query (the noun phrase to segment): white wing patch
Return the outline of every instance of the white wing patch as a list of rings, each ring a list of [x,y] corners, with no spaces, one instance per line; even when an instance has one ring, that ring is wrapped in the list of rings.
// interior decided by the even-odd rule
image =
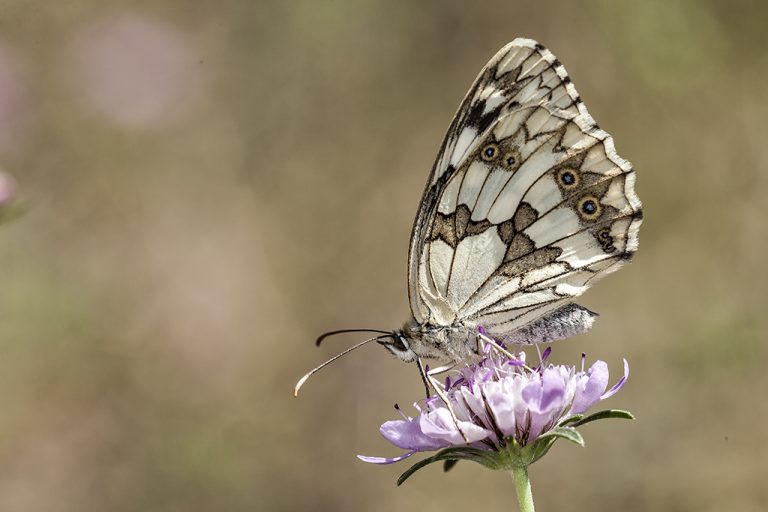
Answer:
[[[433,168],[412,233],[409,269],[409,293],[414,320],[430,328],[484,327],[493,335],[518,342],[525,326],[556,310],[564,332],[581,332],[571,324],[582,320],[590,325],[595,316],[567,303],[590,287],[594,281],[626,264],[637,247],[637,234],[642,216],[641,204],[634,191],[635,175],[629,163],[616,154],[611,136],[597,127],[560,62],[546,49],[532,40],[518,39],[503,48],[480,73],[456,114]],[[548,332],[537,322],[536,333]]]
[[[484,109],[483,110],[483,114],[487,114],[497,108],[503,105],[507,101],[507,97],[505,96],[503,92],[492,86],[490,86],[483,92],[482,96],[485,101]]]
[[[461,175],[454,175],[451,179],[445,190],[441,196],[439,202],[438,212],[445,214],[453,213],[458,205],[457,201],[459,192],[462,186]]]
[[[545,216],[535,222],[523,231],[533,242],[536,247],[543,247],[553,243],[562,238],[563,234],[569,234],[578,231],[581,227],[581,222],[578,214],[568,207],[560,207],[551,211]]]
[[[553,176],[547,175],[541,177],[531,186],[526,195],[532,198],[536,198],[535,202],[538,209],[542,211],[548,211],[554,208],[563,201],[563,194],[557,184]]]
[[[508,247],[501,240],[495,231],[489,229],[478,235],[471,236],[462,240],[458,245],[453,260],[447,295],[448,303],[457,311],[459,306],[463,304],[474,291],[500,266]]]
[[[510,176],[508,172],[497,168],[492,171],[487,178],[482,188],[479,193],[479,196],[472,211],[471,221],[480,221],[487,218],[490,211],[496,201],[499,190],[503,190],[504,186],[509,182]]]
[[[475,128],[470,127],[465,127],[461,132],[453,150],[449,165],[455,166],[463,159],[472,143],[475,142],[478,134]]]
[[[453,257],[454,251],[450,246],[441,240],[437,240],[430,244],[429,256],[430,254],[429,268],[432,273],[432,280],[437,286],[437,291],[439,295],[443,297],[447,296],[447,290]]]
[[[517,209],[524,194],[544,173],[563,160],[563,155],[555,152],[554,148],[558,143],[555,137],[550,137],[545,143],[537,147],[535,151],[527,158],[513,177],[509,178],[499,192],[494,193],[489,191],[489,198],[494,206],[490,210],[478,213],[477,217],[487,218],[491,223],[498,224],[512,218]]]
[[[555,263],[551,263],[539,268],[536,268],[526,273],[520,284],[524,288],[531,288],[537,284],[552,278],[562,275],[569,270],[568,264],[557,262]]]
[[[506,297],[510,296],[520,288],[521,282],[521,277],[506,278],[500,276],[492,278],[479,290],[474,299],[468,301],[460,310],[458,315],[470,318],[476,315],[480,310],[486,310]]]
[[[463,182],[460,183],[459,204],[471,205],[475,207],[479,195],[493,167],[482,161],[474,161],[469,167],[464,175]]]

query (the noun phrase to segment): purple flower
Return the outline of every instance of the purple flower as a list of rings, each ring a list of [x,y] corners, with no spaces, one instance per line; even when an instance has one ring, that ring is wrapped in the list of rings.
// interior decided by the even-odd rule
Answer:
[[[357,456],[362,460],[373,463],[386,464],[400,461],[419,451],[435,450],[441,448],[449,446],[449,443],[432,438],[422,433],[419,419],[408,417],[401,413],[404,419],[388,421],[381,425],[380,432],[385,439],[396,446],[409,451],[405,454],[392,458]],[[400,408],[396,407],[400,413]]]
[[[511,443],[523,448],[548,433],[569,423],[577,423],[585,412],[596,403],[616,393],[626,382],[628,375],[628,363],[624,360],[624,376],[608,391],[609,372],[606,362],[597,361],[585,371],[576,367],[541,363],[536,369],[526,366],[524,353],[508,357],[495,350],[486,350],[486,356],[478,363],[464,366],[454,380],[448,379],[440,394],[446,396],[447,402],[436,395],[425,400],[422,405],[414,404],[420,414],[414,418],[403,415],[403,419],[385,422],[380,430],[385,439],[407,452],[398,457],[388,458],[359,456],[363,461],[384,464],[400,461],[420,451],[431,451],[449,447],[466,446],[488,452],[498,452]]]

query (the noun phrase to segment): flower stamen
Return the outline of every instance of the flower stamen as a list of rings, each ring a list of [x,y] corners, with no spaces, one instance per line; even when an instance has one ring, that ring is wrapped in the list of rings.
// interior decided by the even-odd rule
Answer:
[[[438,395],[446,406],[457,429],[467,444],[471,443],[468,437],[461,427],[461,426],[449,399],[445,393],[445,389],[441,389],[442,384],[427,371],[427,375],[433,387]]]

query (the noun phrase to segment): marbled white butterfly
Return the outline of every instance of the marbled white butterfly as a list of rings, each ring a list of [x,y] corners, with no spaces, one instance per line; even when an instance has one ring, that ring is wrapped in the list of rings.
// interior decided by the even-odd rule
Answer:
[[[506,343],[540,343],[564,338],[589,330],[597,314],[571,302],[596,280],[628,263],[638,246],[638,231],[642,218],[641,203],[634,190],[635,174],[629,163],[616,154],[611,135],[600,129],[591,117],[560,61],[537,41],[520,38],[503,47],[482,70],[460,106],[448,130],[428,180],[414,224],[409,251],[409,295],[412,317],[399,331],[366,330],[381,334],[346,351],[375,340],[404,362],[417,362],[423,376],[422,358],[451,362],[467,361],[478,353],[477,337],[482,333]],[[329,335],[357,330],[327,332],[317,342]],[[297,388],[325,362],[302,379]]]

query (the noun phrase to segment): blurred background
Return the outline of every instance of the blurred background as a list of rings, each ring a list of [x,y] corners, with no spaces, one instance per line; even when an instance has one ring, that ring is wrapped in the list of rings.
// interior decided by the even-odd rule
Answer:
[[[354,454],[392,455],[400,452],[380,438],[377,426],[396,415],[392,403],[411,404],[423,391],[415,370],[372,346],[352,354],[311,379],[297,400],[290,395],[298,376],[359,338],[334,339],[318,350],[312,340],[323,331],[346,327],[398,328],[407,318],[406,253],[413,216],[444,131],[473,78],[498,48],[518,36],[533,37],[549,47],[565,64],[591,112],[638,171],[638,192],[646,207],[640,250],[632,265],[601,282],[579,302],[603,315],[589,334],[555,345],[553,361],[574,364],[582,351],[608,362],[616,379],[625,356],[633,369],[628,385],[606,405],[635,412],[637,422],[601,422],[584,428],[586,449],[561,443],[530,471],[539,510],[765,511],[768,507],[768,449],[764,443],[768,413],[766,358],[768,134],[766,3],[754,1],[523,2],[401,1],[86,1],[0,0],[0,203],[13,192],[22,214],[0,226],[0,511],[75,511],[514,510],[511,477],[462,462],[448,475],[433,466],[396,489],[395,480],[408,464],[378,467],[359,462]]]

